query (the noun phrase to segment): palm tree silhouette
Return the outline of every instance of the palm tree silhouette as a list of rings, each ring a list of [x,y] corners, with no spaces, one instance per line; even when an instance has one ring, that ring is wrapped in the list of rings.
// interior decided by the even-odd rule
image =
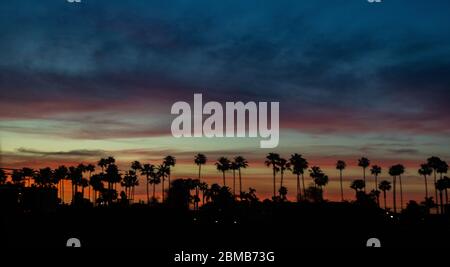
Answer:
[[[366,181],[366,170],[370,165],[370,160],[364,157],[363,157],[358,160],[358,166],[363,168],[363,179],[365,183]],[[364,192],[366,193],[366,188],[364,188]]]
[[[365,189],[366,185],[365,186],[365,181],[363,180],[357,179],[359,180],[356,180],[352,181],[351,185],[350,186],[351,189],[355,190],[355,195],[357,199],[358,193],[358,192],[363,191],[361,190]]]
[[[446,176],[441,179],[444,181],[445,189],[445,193],[446,205],[448,205],[449,201],[448,194],[448,190],[450,187],[450,178]]]
[[[171,182],[171,167],[174,167],[176,165],[176,161],[175,157],[169,155],[164,158],[163,163],[168,169],[167,173],[168,175],[168,192],[170,192]]]
[[[419,170],[418,169],[418,174],[422,175],[424,177],[425,185],[425,199],[428,199],[428,187],[427,176],[429,176],[431,175],[433,171],[431,167],[426,163],[422,164],[421,165],[421,166]]]
[[[397,211],[396,190],[396,181],[397,177],[404,173],[404,169],[403,165],[399,164],[393,166],[391,166],[389,170],[389,174],[393,177],[393,203],[394,213],[398,212]],[[400,190],[402,190],[401,188]]]
[[[277,164],[280,171],[280,188],[283,187],[284,173],[285,170],[290,170],[290,162],[283,158],[280,158]]]
[[[245,158],[241,156],[238,156],[234,158],[234,161],[237,166],[238,173],[239,179],[239,189],[240,195],[241,197],[242,189],[242,182],[241,169],[244,169],[248,167],[248,162]]]
[[[201,166],[207,163],[207,158],[204,154],[198,153],[200,154],[195,155],[194,162],[198,167],[198,175],[199,185],[201,185],[202,184],[201,179]],[[198,199],[199,195],[199,188],[197,188],[196,191],[196,196]],[[195,208],[198,209],[198,202],[197,205]],[[204,197],[203,198],[204,200]]]
[[[280,159],[280,155],[275,153],[269,153],[266,157],[265,164],[266,166],[271,167],[272,167],[273,171],[273,198],[276,198],[276,174],[279,170],[278,165],[278,163]]]
[[[103,176],[103,173],[99,174],[96,174],[92,175],[90,180],[89,183],[91,186],[93,190],[93,201],[94,205],[95,205],[97,198],[97,193],[102,191],[104,188],[104,186],[102,182],[104,180],[102,176]]]
[[[236,199],[236,171],[238,168],[238,167],[235,161],[231,161],[229,167],[231,171],[232,169],[233,181],[233,195]]]
[[[345,161],[341,160],[338,160],[336,164],[336,169],[339,170],[340,174],[340,183],[341,197],[341,201],[344,201],[343,182],[343,174],[342,176],[343,171],[346,167],[346,165]]]
[[[88,185],[89,186],[88,189],[88,199],[91,199],[91,189],[89,185],[90,184],[89,182],[91,179],[93,171],[94,173],[95,171],[95,165],[91,164],[88,164],[86,167],[86,171],[89,172]]]
[[[81,177],[76,177],[79,178],[74,181],[75,191],[75,195],[78,191],[78,186],[81,185],[83,177],[83,173],[86,172],[86,166],[84,164],[80,163],[77,167],[79,170],[81,174]]]
[[[437,188],[435,189],[439,191],[440,206],[441,214],[444,214],[443,195],[443,192],[446,188],[446,181],[445,183],[444,179],[439,179],[436,184],[435,187]]]
[[[22,170],[18,170],[14,169],[11,175],[11,179],[13,183],[14,184],[19,186],[23,186],[24,184],[24,178]]]
[[[443,178],[443,174],[448,172],[448,164],[444,161],[441,160],[437,167],[436,171],[440,176],[441,181]],[[445,186],[444,189],[447,196],[447,189]],[[445,204],[441,202],[440,204],[442,205]],[[443,181],[444,185],[445,185],[445,180]]]
[[[34,170],[30,168],[26,167],[22,168],[22,173],[24,177],[25,180],[28,181],[28,186],[31,186],[31,178],[32,178],[34,174]]]
[[[170,172],[170,167],[163,163],[163,164],[158,165],[157,170],[158,176],[160,177],[162,185],[162,203],[166,202],[165,201],[165,190],[164,186],[165,184],[164,182],[166,177],[168,177]]]
[[[427,163],[429,166],[429,167],[433,169],[434,179],[434,187],[436,203],[437,213],[439,213],[439,209],[438,202],[439,198],[438,197],[438,191],[436,187],[437,179],[437,170],[442,161],[439,157],[431,156],[433,157],[431,157],[427,159]]]
[[[208,184],[204,182],[200,182],[198,187],[201,192],[202,190],[202,204],[204,204],[205,200],[205,193],[208,189]],[[197,208],[198,210],[198,206],[197,204]]]
[[[327,185],[329,181],[329,180],[328,176],[324,174],[320,167],[314,166],[313,166],[310,171],[310,177],[313,179],[315,187],[317,187],[318,186],[322,195],[321,199],[322,198],[323,200],[323,187]]]
[[[151,164],[144,164],[141,169],[141,175],[144,175],[146,178],[146,190],[147,204],[149,204],[150,203],[149,190],[150,177],[154,174],[155,170],[155,166]]]
[[[134,200],[133,190],[132,188],[136,185],[138,185],[138,179],[134,170],[130,170],[126,172],[121,182],[121,185],[124,189],[125,187],[125,193],[127,196],[129,200]]]
[[[68,175],[68,177],[71,183],[71,200],[72,204],[74,203],[75,191],[75,184],[79,183],[80,180],[81,182],[82,176],[82,170],[78,167],[71,166],[67,169],[69,170]]]
[[[229,160],[225,157],[220,157],[215,164],[218,171],[222,172],[223,178],[223,186],[226,186],[226,181],[225,172],[229,170],[230,170],[230,166],[231,164]]]
[[[400,191],[400,196],[401,210],[403,210],[403,194],[402,177],[402,173],[403,175],[405,171],[405,167],[403,165],[399,164],[395,167],[397,168],[397,174],[399,179]]]
[[[392,190],[391,189],[391,183],[388,181],[385,180],[381,181],[378,187],[383,193],[384,199],[384,206],[385,210],[387,210],[386,197],[386,191]]]
[[[150,174],[150,178],[149,182],[152,186],[152,201],[156,202],[156,184],[157,186],[160,182],[161,184],[161,178],[160,173],[158,169],[159,168],[155,168],[155,170],[151,173]]]
[[[66,166],[62,165],[55,169],[54,172],[55,177],[60,183],[60,198],[62,203],[64,203],[64,180],[67,179],[68,173],[68,169]]]
[[[142,169],[142,164],[138,161],[133,161],[131,164],[131,169],[134,171],[137,178],[139,181],[139,174]],[[133,201],[134,199],[134,192],[135,188],[133,185],[132,189]]]
[[[381,167],[377,165],[373,165],[370,171],[371,171],[371,174],[374,175],[375,181],[375,188],[374,186],[375,193],[376,193],[378,185],[378,177],[381,173],[382,172],[382,168]],[[380,193],[376,194],[377,205],[379,206],[379,194]]]

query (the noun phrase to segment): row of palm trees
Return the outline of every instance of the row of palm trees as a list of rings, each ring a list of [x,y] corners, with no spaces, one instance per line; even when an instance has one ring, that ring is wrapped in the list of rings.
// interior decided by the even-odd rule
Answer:
[[[171,177],[171,169],[177,164],[174,156],[166,156],[161,164],[155,165],[148,163],[143,164],[138,161],[132,162],[129,169],[122,174],[115,162],[113,157],[101,158],[96,165],[102,170],[95,174],[96,166],[92,164],[73,166],[69,167],[61,166],[53,170],[47,167],[36,171],[30,168],[14,169],[11,175],[12,183],[31,186],[31,179],[37,187],[59,187],[60,196],[64,201],[64,180],[71,181],[72,202],[76,195],[81,193],[81,198],[85,197],[85,188],[88,188],[88,199],[91,199],[91,187],[94,201],[98,199],[100,192],[104,200],[110,202],[117,197],[117,184],[121,185],[128,200],[135,200],[135,188],[139,185],[140,175],[145,177],[147,204],[156,200],[156,185],[161,184],[162,201],[165,202],[165,182],[167,178],[170,193]],[[329,177],[317,166],[309,167],[308,161],[299,154],[292,154],[288,160],[283,158],[278,153],[269,153],[264,161],[265,165],[272,168],[273,180],[273,199],[286,199],[287,189],[284,185],[285,173],[289,171],[296,176],[296,199],[299,201],[306,198],[307,190],[305,183],[305,174],[307,170],[313,182],[313,186],[321,192],[329,181]],[[357,165],[362,168],[362,179],[353,181],[350,188],[357,192],[366,192],[367,185],[366,176],[367,170],[370,166],[370,172],[374,178],[374,187],[370,193],[374,195],[379,205],[379,196],[382,191],[386,208],[386,191],[393,190],[393,210],[397,212],[397,182],[400,190],[400,206],[403,210],[403,185],[402,176],[405,172],[405,167],[400,164],[392,165],[387,172],[392,178],[392,182],[385,180],[378,183],[378,179],[383,169],[377,165],[372,165],[368,158],[363,157],[358,160]],[[429,202],[433,199],[428,196],[428,178],[433,174],[435,195],[436,207],[441,207],[440,213],[443,211],[445,192],[445,204],[448,204],[448,188],[450,188],[450,179],[443,176],[449,170],[446,162],[437,157],[431,157],[421,165],[418,172],[425,179],[425,200]],[[232,170],[233,178],[233,196],[243,195],[241,170],[248,167],[248,162],[243,156],[235,156],[232,161],[225,157],[220,157],[215,163],[216,169],[222,173],[223,186],[226,186],[226,173]],[[207,162],[207,157],[203,154],[196,154],[193,161],[198,167],[198,179],[194,180],[195,199],[194,204],[197,209],[201,190],[205,195],[208,185],[202,182],[201,172],[203,167]],[[339,172],[340,191],[341,201],[344,201],[343,173],[348,164],[342,160],[338,160],[335,167]],[[0,168],[0,184],[5,183],[7,176],[4,170]],[[236,194],[236,172],[239,180],[239,195]],[[277,191],[277,174],[280,177],[278,195]],[[150,184],[153,188],[151,199],[149,189]],[[86,178],[84,173],[89,173]]]

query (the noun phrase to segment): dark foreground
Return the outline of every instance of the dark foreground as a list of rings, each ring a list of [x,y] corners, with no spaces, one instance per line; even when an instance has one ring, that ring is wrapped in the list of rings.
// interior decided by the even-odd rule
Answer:
[[[66,247],[67,240],[74,237],[80,240],[82,247],[97,248],[143,247],[166,251],[214,249],[263,251],[318,247],[344,247],[365,248],[368,238],[378,238],[381,242],[382,247],[450,247],[450,224],[447,216],[426,215],[413,213],[394,216],[378,209],[367,209],[353,204],[345,203],[323,203],[319,204],[299,203],[267,203],[256,207],[235,207],[231,210],[224,210],[206,206],[199,211],[176,210],[160,206],[150,207],[143,205],[136,205],[128,207],[78,208],[68,206],[60,207],[54,212],[3,212],[0,218],[0,246],[12,248],[41,247]]]

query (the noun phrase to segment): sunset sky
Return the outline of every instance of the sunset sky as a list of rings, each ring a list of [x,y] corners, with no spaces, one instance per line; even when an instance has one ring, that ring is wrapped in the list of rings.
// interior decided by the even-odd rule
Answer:
[[[216,171],[213,164],[218,157],[241,155],[250,160],[250,168],[244,171],[244,187],[254,186],[260,196],[268,196],[271,191],[271,171],[263,165],[265,154],[274,151],[288,158],[292,152],[304,155],[311,164],[322,166],[333,182],[327,187],[328,199],[338,199],[338,179],[334,164],[339,159],[345,160],[349,166],[345,173],[346,189],[353,178],[361,178],[363,172],[356,166],[358,157],[365,156],[384,168],[382,179],[388,178],[386,169],[392,164],[403,163],[407,168],[405,181],[408,198],[423,198],[423,179],[417,176],[418,165],[433,155],[450,160],[450,1],[385,0],[380,4],[371,4],[364,0],[282,1],[238,0],[218,1],[152,1],[84,0],[78,5],[61,0],[45,1],[6,0],[0,2],[0,116],[1,166],[10,168],[55,166],[94,162],[100,158],[112,155],[117,159],[122,170],[126,170],[133,159],[158,164],[165,155],[175,155],[178,163],[172,172],[174,178],[196,177],[197,169],[193,162],[194,153],[205,153],[209,160],[203,176],[209,183],[220,182],[221,174]],[[205,101],[276,101],[280,103],[280,146],[270,150],[259,148],[259,139],[241,139],[173,138],[169,127],[174,117],[170,113],[171,105],[177,101],[193,102],[193,93],[202,93]],[[295,190],[294,177],[287,175],[290,194]],[[137,195],[144,193],[145,187],[141,185]],[[349,197],[354,193],[347,189]]]

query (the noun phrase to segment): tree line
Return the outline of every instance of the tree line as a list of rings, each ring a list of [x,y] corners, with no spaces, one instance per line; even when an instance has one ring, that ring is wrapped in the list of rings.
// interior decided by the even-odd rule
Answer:
[[[133,203],[135,196],[135,190],[143,179],[146,189],[146,203],[151,204],[159,201],[156,195],[157,186],[161,185],[161,203],[165,202],[167,194],[171,193],[171,170],[176,164],[176,158],[169,155],[164,158],[161,164],[142,163],[134,160],[127,171],[120,171],[114,157],[101,158],[96,164],[83,164],[67,167],[62,165],[54,169],[47,167],[36,170],[26,167],[19,169],[13,169],[8,175],[5,169],[0,169],[0,185],[10,184],[20,187],[57,188],[62,203],[66,199],[65,195],[64,181],[70,182],[71,188],[71,203],[82,201],[92,202],[96,205],[107,205],[120,200]],[[296,201],[324,201],[323,192],[329,181],[329,176],[318,166],[310,166],[309,162],[301,155],[296,153],[291,155],[288,160],[275,153],[270,153],[266,156],[264,164],[271,169],[272,174],[273,190],[272,201],[287,201],[288,190],[285,184],[285,176],[289,172],[296,177]],[[249,162],[242,156],[236,156],[231,160],[225,157],[218,158],[214,163],[216,168],[222,175],[222,185],[214,184],[210,186],[202,180],[202,168],[208,161],[205,154],[196,154],[193,162],[198,168],[198,177],[194,179],[186,179],[188,188],[194,192],[191,200],[195,209],[199,209],[199,203],[204,203],[213,199],[224,187],[234,199],[257,199],[255,189],[249,188],[249,192],[243,191],[242,180],[242,170],[249,166]],[[400,199],[400,211],[404,206],[403,182],[402,177],[405,172],[405,166],[401,164],[390,166],[387,170],[387,174],[392,177],[392,181],[386,180],[378,181],[384,169],[377,165],[371,165],[371,161],[365,157],[358,159],[357,164],[362,170],[362,179],[357,179],[351,182],[350,189],[354,190],[356,199],[372,198],[380,208],[380,195],[383,195],[384,207],[387,211],[387,192],[392,190],[393,212],[397,213],[398,196]],[[418,168],[417,173],[424,178],[424,198],[423,205],[430,209],[434,207],[438,213],[444,213],[444,208],[448,203],[448,190],[450,186],[450,178],[444,175],[448,172],[448,164],[439,158],[434,156],[429,158]],[[339,173],[340,193],[341,202],[347,201],[344,196],[343,176],[348,163],[339,159],[336,163],[336,169]],[[368,171],[373,177],[373,185],[368,193]],[[429,185],[428,180],[431,176],[433,180],[433,196],[429,195]],[[231,188],[227,186],[227,175],[232,172],[232,184]],[[305,177],[307,173],[312,180],[312,185],[306,186]],[[118,186],[122,188],[118,194]]]

